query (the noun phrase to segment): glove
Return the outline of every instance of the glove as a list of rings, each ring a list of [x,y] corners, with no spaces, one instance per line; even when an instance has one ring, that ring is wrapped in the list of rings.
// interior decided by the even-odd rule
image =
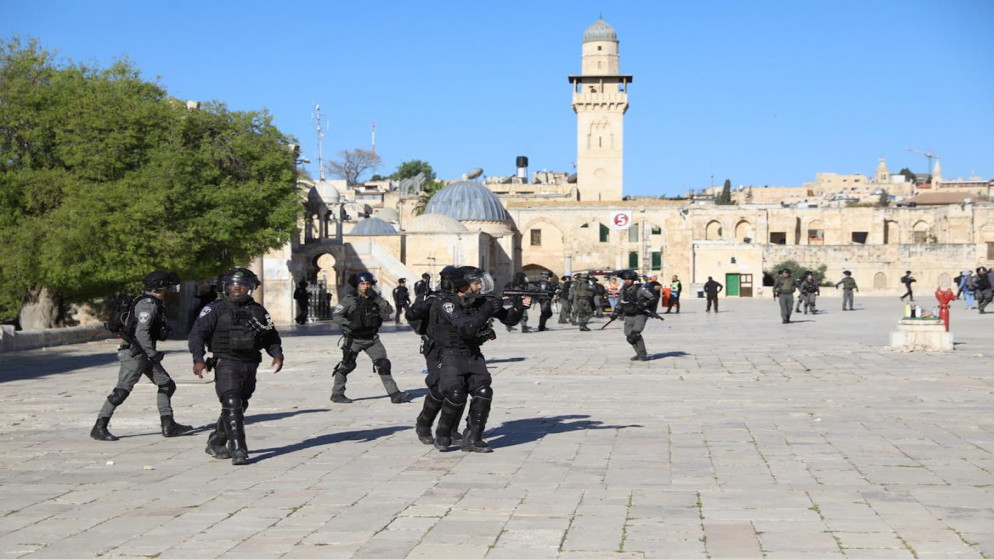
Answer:
[[[610,315],[611,320],[619,318],[621,314],[619,310],[615,309]]]
[[[163,360],[164,356],[164,353],[160,352],[159,352],[154,355],[150,356],[150,360],[154,363],[159,363]]]

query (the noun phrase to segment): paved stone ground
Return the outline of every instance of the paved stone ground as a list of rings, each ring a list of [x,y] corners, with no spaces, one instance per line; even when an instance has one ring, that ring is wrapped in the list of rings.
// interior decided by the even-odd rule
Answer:
[[[994,419],[991,335],[994,319],[954,306],[955,353],[907,353],[884,350],[901,312],[897,298],[859,298],[856,312],[840,312],[840,299],[821,299],[822,313],[783,326],[773,300],[723,300],[721,314],[704,313],[703,300],[687,300],[682,314],[651,322],[645,334],[653,361],[633,363],[618,324],[588,334],[561,327],[541,334],[504,333],[486,347],[495,381],[495,404],[488,431],[494,454],[440,453],[417,442],[412,426],[424,393],[416,335],[390,326],[383,335],[400,384],[419,395],[411,404],[391,405],[364,355],[348,383],[353,405],[331,405],[328,400],[338,332],[325,323],[284,329],[288,367],[276,377],[263,369],[247,427],[252,464],[241,468],[204,455],[205,430],[219,410],[212,385],[192,377],[184,341],[166,342],[166,364],[180,385],[174,399],[178,419],[201,427],[195,435],[169,439],[159,436],[153,386],[143,380],[110,423],[120,442],[95,442],[87,436],[96,414],[117,375],[110,341],[0,355],[0,549],[3,557],[305,558],[557,558],[561,559],[691,557],[994,557]]]

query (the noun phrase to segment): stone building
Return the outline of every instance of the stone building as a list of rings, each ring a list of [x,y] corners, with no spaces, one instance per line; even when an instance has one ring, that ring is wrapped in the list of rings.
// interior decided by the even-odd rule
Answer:
[[[575,180],[564,173],[538,172],[530,182],[525,172],[484,184],[467,180],[455,181],[434,195],[422,215],[414,215],[418,193],[384,184],[348,189],[331,181],[317,181],[305,194],[306,216],[300,237],[254,264],[263,281],[261,297],[277,322],[290,322],[293,311],[291,296],[294,280],[305,279],[325,285],[333,298],[351,273],[365,268],[377,275],[382,292],[390,292],[400,277],[415,278],[428,271],[434,278],[445,265],[474,265],[490,270],[500,285],[520,269],[532,274],[548,270],[558,276],[583,270],[632,268],[644,274],[679,275],[688,288],[697,289],[711,276],[726,285],[725,296],[768,296],[763,274],[787,259],[815,269],[825,264],[827,278],[837,280],[850,269],[863,294],[897,294],[903,289],[897,278],[912,269],[921,295],[949,285],[959,270],[988,264],[994,257],[994,205],[977,201],[931,206],[889,206],[833,204],[833,197],[875,201],[879,188],[903,197],[917,194],[915,183],[902,183],[880,159],[873,177],[857,174],[818,173],[814,182],[779,192],[774,188],[736,189],[731,206],[677,200],[623,199],[623,122],[632,76],[620,74],[617,32],[601,18],[585,31],[581,45],[581,74],[571,76],[571,105],[577,116],[577,171]],[[991,181],[960,181],[957,190],[990,196]]]

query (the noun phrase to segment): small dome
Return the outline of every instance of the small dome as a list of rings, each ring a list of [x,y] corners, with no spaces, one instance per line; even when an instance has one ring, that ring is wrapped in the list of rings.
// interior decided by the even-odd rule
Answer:
[[[468,228],[458,221],[445,215],[437,214],[424,214],[405,221],[403,229],[411,233],[463,233],[468,232]]]
[[[341,202],[341,196],[337,188],[327,181],[319,181],[309,190],[308,197],[308,201],[313,204],[320,204],[329,205]]]
[[[391,208],[380,208],[373,211],[373,217],[377,217],[386,221],[395,223],[399,221],[399,214],[395,209]]]
[[[507,212],[496,195],[484,186],[479,183],[471,181],[457,181],[443,188],[432,196],[425,209],[425,214],[439,214],[448,216],[459,221],[473,220],[478,221],[505,221],[509,219]]]
[[[588,27],[583,36],[583,43],[597,41],[618,41],[615,29],[601,18],[599,18],[595,23]]]
[[[349,233],[349,235],[393,235],[397,234],[396,229],[389,223],[379,218],[371,217],[358,222]]]

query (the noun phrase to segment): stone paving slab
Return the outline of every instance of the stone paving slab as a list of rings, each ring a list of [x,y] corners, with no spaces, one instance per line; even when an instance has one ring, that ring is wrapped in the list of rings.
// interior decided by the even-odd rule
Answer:
[[[950,353],[909,353],[885,348],[903,306],[894,298],[859,298],[856,312],[836,310],[837,299],[824,299],[819,315],[795,315],[795,324],[782,325],[772,299],[726,299],[719,314],[704,312],[703,300],[688,299],[681,314],[650,322],[644,336],[653,361],[635,363],[618,324],[588,334],[556,324],[546,333],[504,333],[486,347],[496,397],[486,436],[496,452],[484,455],[437,451],[418,442],[412,427],[425,392],[417,337],[406,327],[387,326],[382,334],[399,384],[417,394],[414,403],[391,405],[365,356],[348,380],[352,406],[328,402],[339,331],[329,323],[284,327],[287,367],[275,376],[264,365],[246,418],[252,464],[237,468],[203,454],[204,440],[219,411],[213,383],[193,378],[183,340],[165,342],[165,364],[179,386],[173,402],[178,420],[198,426],[193,435],[167,439],[159,436],[154,387],[143,380],[110,422],[119,442],[95,442],[87,436],[103,399],[117,380],[113,341],[0,354],[0,549],[3,557],[342,558],[637,559],[666,557],[867,558],[994,557],[994,318],[953,308],[952,327],[957,349]]]

